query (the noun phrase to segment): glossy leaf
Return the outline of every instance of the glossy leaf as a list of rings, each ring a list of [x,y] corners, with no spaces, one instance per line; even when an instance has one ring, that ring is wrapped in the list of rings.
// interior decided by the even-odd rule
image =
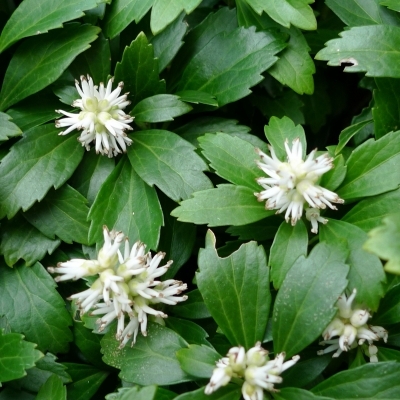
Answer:
[[[205,92],[198,91],[194,90],[187,90],[185,91],[181,91],[175,94],[181,98],[182,102],[183,101],[196,104],[203,104],[217,107],[218,106],[218,102],[216,101],[215,96],[213,96]]]
[[[346,257],[346,251],[338,250],[336,246],[325,243],[321,243],[315,246],[308,257],[300,256],[288,272],[275,300],[273,315],[273,327],[274,349],[277,354],[285,350],[288,359],[298,353],[320,336],[322,332],[335,315],[336,310],[333,306],[346,287],[348,282],[346,278],[349,268],[345,263]]]
[[[339,142],[335,149],[335,153],[336,155],[340,153],[346,145],[351,139],[353,137],[358,133],[368,124],[373,120],[367,119],[369,120],[359,122],[346,128],[342,130],[339,136]]]
[[[15,123],[11,122],[12,118],[8,115],[4,113],[0,112],[0,142],[5,141],[12,137],[18,136],[22,134],[21,130]]]
[[[255,343],[263,338],[267,324],[271,299],[269,288],[269,270],[266,264],[265,250],[254,242],[243,245],[228,257],[220,258],[215,247],[216,239],[212,232],[208,231],[206,238],[206,248],[200,250],[198,261],[200,272],[196,274],[198,286],[207,307],[220,328],[230,341],[232,345],[242,345],[248,348],[253,347]]]
[[[191,321],[184,319],[169,317],[166,321],[166,326],[174,331],[181,336],[186,342],[190,344],[203,345],[207,346],[211,348],[212,347],[206,338],[210,335],[199,325]]]
[[[186,301],[175,306],[171,308],[171,313],[179,317],[191,319],[202,319],[211,317],[211,316],[205,304],[201,294],[199,290],[196,289],[192,291],[185,294],[189,297]]]
[[[30,95],[34,94],[56,80],[72,62],[76,56],[88,48],[90,43],[96,39],[100,28],[87,25],[80,25],[76,23],[72,23],[67,25],[63,28],[42,36],[30,38],[22,43],[14,54],[5,74],[4,81],[0,94],[0,109],[4,110]]]
[[[36,398],[36,400],[45,400],[49,399],[56,400],[67,400],[67,393],[66,388],[63,384],[62,380],[55,375],[51,375],[48,379],[44,385],[40,389]]]
[[[345,159],[342,154],[340,154],[334,158],[333,162],[333,166],[331,170],[322,175],[319,185],[329,190],[334,191],[339,187],[345,178],[347,171],[347,167],[345,164]]]
[[[58,131],[52,124],[34,128],[12,147],[11,151],[4,157],[0,166],[0,217],[7,215],[8,219],[14,216],[20,208],[24,211],[31,207],[35,201],[42,200],[51,187],[58,188],[70,177],[82,158],[84,150],[74,135],[58,136]]]
[[[196,378],[204,378],[208,379],[210,378],[215,367],[216,362],[221,358],[221,355],[211,348],[207,346],[189,345],[189,349],[182,349],[177,352],[177,357],[183,370],[188,374]]]
[[[64,352],[68,350],[68,344],[72,339],[72,335],[69,329],[71,319],[65,307],[64,301],[55,289],[56,284],[53,279],[45,270],[41,264],[37,263],[31,267],[23,266],[12,269],[1,267],[0,272],[0,290],[2,294],[0,298],[0,315],[6,315],[12,331],[24,332],[27,341],[35,342],[41,351],[49,350],[53,353]],[[18,313],[14,313],[17,308]]]
[[[115,229],[124,232],[129,238],[132,244],[136,241],[140,240],[147,244],[150,249],[156,249],[159,241],[160,229],[163,224],[163,215],[155,189],[150,187],[144,182],[140,178],[134,171],[126,157],[122,159],[103,184],[90,210],[88,217],[91,221],[89,232],[89,242],[98,244],[103,242],[102,226],[106,225],[111,229]]]
[[[396,1],[398,0],[384,0],[379,2],[380,5],[385,6],[392,10],[399,12],[400,12],[400,4]]]
[[[134,145],[129,148],[128,153],[129,159],[134,169],[145,182],[151,186],[155,185],[163,191],[167,196],[176,201],[187,198],[194,192],[210,188],[212,184],[207,177],[201,172],[207,169],[207,165],[194,151],[194,147],[174,133],[163,130],[149,130],[138,132],[134,135]]]

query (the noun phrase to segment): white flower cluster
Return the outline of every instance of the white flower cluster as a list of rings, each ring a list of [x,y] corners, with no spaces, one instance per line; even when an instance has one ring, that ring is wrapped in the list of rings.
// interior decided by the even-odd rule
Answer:
[[[377,353],[379,349],[372,343],[381,339],[387,342],[388,333],[383,327],[368,325],[367,322],[371,315],[364,309],[352,309],[352,304],[356,296],[357,292],[355,288],[348,299],[344,293],[340,296],[336,304],[338,311],[336,316],[330,324],[326,328],[322,335],[325,340],[319,343],[323,345],[329,344],[329,346],[323,350],[318,351],[319,356],[320,355],[336,350],[332,357],[338,357],[343,351],[347,351],[360,345],[363,345],[366,341],[369,345],[368,350],[368,354],[370,358],[370,362],[378,362]],[[339,338],[332,339],[335,335]]]
[[[112,92],[112,87],[113,79],[109,79],[106,88],[102,82],[99,87],[94,85],[93,80],[90,76],[81,76],[81,87],[77,80],[75,86],[81,98],[74,101],[72,106],[80,108],[82,111],[76,114],[60,110],[55,111],[62,114],[67,117],[55,121],[56,127],[69,127],[58,134],[65,135],[76,129],[83,130],[78,139],[87,150],[90,150],[90,143],[95,141],[95,146],[96,152],[109,157],[115,156],[119,153],[126,152],[126,147],[132,143],[132,140],[126,136],[125,129],[132,130],[129,125],[134,119],[122,110],[131,103],[127,99],[127,93],[122,96],[119,96],[123,86],[123,82],[119,83],[117,88]]]
[[[257,162],[258,167],[266,173],[268,177],[257,178],[257,182],[266,190],[254,194],[257,196],[258,201],[266,201],[265,209],[269,210],[276,209],[278,214],[286,210],[285,217],[287,223],[290,219],[293,226],[302,217],[304,205],[307,202],[306,218],[311,221],[313,234],[318,232],[318,222],[326,224],[328,221],[320,216],[320,209],[330,208],[336,211],[336,207],[331,203],[343,203],[344,201],[339,198],[337,194],[322,187],[317,184],[322,175],[328,171],[333,167],[332,158],[326,153],[314,159],[316,149],[311,152],[304,162],[302,154],[302,144],[298,138],[293,141],[291,150],[286,139],[285,146],[287,157],[287,161],[283,162],[278,159],[274,150],[271,146],[269,147],[271,155],[270,157],[259,149],[256,150],[262,160]]]
[[[150,252],[146,253],[144,244],[137,241],[130,250],[129,242],[122,232],[109,231],[104,225],[104,245],[99,251],[97,260],[74,259],[58,264],[56,268],[48,267],[48,272],[61,274],[54,279],[58,282],[72,279],[76,280],[83,277],[99,275],[89,289],[71,296],[70,299],[76,300],[82,314],[92,310],[90,315],[98,315],[102,317],[97,320],[100,332],[113,321],[118,320],[116,337],[120,342],[121,349],[133,337],[132,345],[136,342],[139,326],[143,335],[147,336],[147,314],[157,317],[166,318],[166,314],[154,308],[159,303],[173,305],[186,300],[187,296],[177,296],[188,287],[184,283],[172,279],[161,281],[156,279],[165,274],[172,262],[171,260],[164,266],[158,266],[166,254],[160,252],[153,257]],[[124,255],[118,249],[125,240]],[[125,318],[129,317],[129,322],[125,326]]]
[[[255,346],[246,352],[244,348],[240,346],[231,348],[226,356],[218,361],[208,384],[205,389],[205,394],[211,394],[219,388],[228,384],[232,378],[240,378],[245,379],[242,388],[242,395],[245,400],[263,400],[263,390],[276,391],[274,387],[274,383],[281,383],[283,379],[279,375],[284,371],[295,364],[299,360],[300,356],[294,356],[291,360],[284,362],[285,357],[285,353],[278,354],[274,360],[270,360],[268,356],[268,351],[262,348],[260,342],[257,342]]]

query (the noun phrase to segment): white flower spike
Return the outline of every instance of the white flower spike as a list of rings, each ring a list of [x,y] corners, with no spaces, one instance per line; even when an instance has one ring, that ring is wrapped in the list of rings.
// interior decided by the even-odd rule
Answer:
[[[69,300],[75,300],[82,314],[90,311],[92,315],[99,315],[100,317],[97,321],[100,331],[104,330],[108,325],[117,319],[117,330],[116,337],[120,342],[120,348],[124,347],[132,338],[132,345],[136,342],[136,338],[140,328],[142,334],[146,337],[148,315],[160,318],[167,318],[166,314],[156,308],[161,303],[173,305],[186,300],[188,296],[178,296],[187,289],[187,285],[173,279],[162,281],[156,280],[167,271],[172,261],[163,266],[159,266],[166,253],[160,252],[153,257],[150,252],[145,253],[145,245],[139,241],[130,248],[128,240],[123,233],[109,230],[103,226],[104,244],[98,254],[97,260],[90,260],[76,259],[61,263],[56,268],[49,267],[48,272],[60,274],[54,279],[58,281],[73,280],[88,276],[98,276],[89,289],[71,296]],[[124,255],[118,249],[125,240]],[[129,318],[129,323],[125,326],[125,318]]]
[[[271,156],[269,156],[259,149],[255,150],[262,160],[257,162],[258,167],[269,176],[257,178],[257,182],[265,189],[259,193],[254,193],[257,197],[258,201],[262,201],[266,200],[265,208],[269,210],[276,209],[278,214],[286,210],[285,217],[287,223],[290,219],[292,226],[302,217],[304,206],[307,203],[306,218],[311,221],[313,234],[318,232],[318,222],[327,223],[326,219],[320,217],[319,210],[328,207],[336,211],[336,207],[332,203],[343,203],[344,201],[339,198],[337,194],[322,187],[317,184],[323,174],[330,170],[333,166],[331,157],[326,153],[314,159],[316,149],[311,152],[304,161],[302,155],[303,149],[299,137],[292,142],[291,150],[286,139],[285,146],[287,157],[287,161],[282,161],[278,159],[273,148],[269,146]]]
[[[352,306],[357,292],[355,288],[349,297],[344,294],[340,296],[336,304],[338,309],[337,314],[330,324],[326,328],[322,334],[324,340],[319,344],[324,345],[330,344],[323,350],[318,351],[319,355],[325,354],[329,352],[334,351],[333,357],[339,357],[343,351],[348,351],[360,345],[363,345],[367,341],[369,346],[366,353],[370,358],[370,362],[378,362],[378,356],[377,358],[378,348],[372,343],[382,338],[385,342],[387,341],[388,333],[383,327],[368,325],[367,322],[371,316],[367,310],[359,309],[353,309]],[[334,337],[338,338],[332,339]]]
[[[226,356],[218,361],[208,384],[205,389],[205,394],[210,394],[229,383],[232,378],[238,378],[244,380],[242,387],[242,395],[245,400],[263,400],[263,390],[267,390],[273,392],[277,391],[273,384],[282,382],[281,373],[292,366],[299,360],[300,356],[294,356],[291,360],[284,362],[285,357],[285,353],[281,353],[276,356],[274,360],[269,359],[267,351],[261,347],[261,343],[257,342],[255,346],[246,352],[244,348],[240,346],[231,348]]]
[[[90,150],[90,146],[91,142],[95,141],[95,148],[97,153],[111,157],[126,151],[126,147],[132,143],[132,140],[126,136],[125,130],[132,130],[129,124],[134,120],[122,110],[131,103],[127,99],[127,93],[119,97],[124,84],[120,82],[117,88],[112,91],[113,78],[109,79],[106,88],[102,82],[99,87],[94,85],[93,80],[90,76],[81,76],[81,86],[77,80],[75,86],[81,98],[74,101],[72,105],[82,110],[77,114],[59,110],[55,111],[67,117],[55,121],[56,127],[69,127],[64,131],[60,132],[59,135],[65,135],[76,129],[82,131],[78,139],[87,150]]]

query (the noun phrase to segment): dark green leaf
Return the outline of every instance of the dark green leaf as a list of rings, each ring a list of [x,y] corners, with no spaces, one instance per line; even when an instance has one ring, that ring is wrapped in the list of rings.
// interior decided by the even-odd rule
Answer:
[[[207,169],[207,165],[194,151],[194,147],[174,133],[163,130],[149,130],[138,132],[134,135],[134,145],[129,148],[128,153],[129,159],[134,169],[145,182],[151,186],[155,185],[161,189],[166,195],[175,201],[188,198],[194,192],[210,188],[211,184],[210,180],[201,172]]]
[[[35,350],[36,344],[22,340],[24,336],[18,333],[11,333],[5,334],[1,328],[0,330],[0,382],[5,382],[19,378],[27,374],[24,370],[34,367],[36,361],[37,361],[44,356],[40,351]]]
[[[322,382],[311,390],[317,395],[328,396],[335,399],[347,400],[364,399],[398,399],[400,390],[400,383],[398,379],[400,372],[400,364],[391,362],[382,362],[378,363],[369,363],[354,369],[340,372],[334,375]]]
[[[400,27],[384,25],[376,25],[374,26],[368,26],[354,27],[340,33],[341,39],[334,39],[327,42],[327,47],[318,52],[315,59],[328,61],[328,65],[337,66],[342,64],[340,63],[353,64],[344,68],[344,72],[367,72],[367,76],[400,78],[400,50],[397,45],[400,41]]]
[[[265,210],[264,204],[257,201],[253,191],[247,187],[224,184],[216,186],[217,188],[194,193],[193,197],[180,203],[179,207],[172,211],[171,215],[178,218],[179,221],[190,222],[197,224],[208,224],[208,226],[243,225],[258,221],[276,212],[269,210]]]
[[[13,331],[23,332],[27,340],[37,343],[41,351],[49,350],[53,353],[64,352],[68,350],[68,342],[72,340],[72,335],[69,329],[71,319],[65,307],[65,303],[55,288],[55,282],[45,270],[41,264],[37,263],[31,267],[22,266],[12,269],[1,267],[0,272],[0,306],[0,315],[5,315]]]
[[[274,351],[278,353],[285,351],[288,357],[292,357],[311,343],[317,338],[332,319],[336,312],[334,305],[347,286],[346,276],[349,270],[348,266],[344,263],[346,259],[346,252],[338,251],[337,246],[332,246],[325,243],[321,243],[315,246],[308,257],[300,256],[288,272],[275,300],[273,320]]]
[[[337,146],[336,145],[335,153],[336,155],[340,153],[346,145],[351,139],[351,138],[357,134],[367,125],[372,121],[369,118],[368,120],[359,122],[346,128],[342,130],[339,136],[339,142]]]
[[[347,171],[347,167],[345,164],[345,160],[344,155],[340,154],[334,158],[333,163],[333,168],[326,173],[322,175],[319,185],[329,190],[334,191],[338,188],[345,178]]]
[[[284,221],[282,221],[270,250],[269,264],[271,267],[271,279],[273,282],[275,288],[278,289],[282,284],[288,272],[298,257],[307,255],[308,239],[308,234],[307,229],[302,221],[300,219],[294,227]]]
[[[186,294],[187,294],[188,298],[184,303],[180,303],[172,308],[171,306],[171,313],[176,316],[184,318],[193,319],[202,319],[212,317],[208,310],[206,306],[199,290],[196,289]]]
[[[27,267],[42,259],[47,253],[51,255],[60,244],[60,240],[50,239],[25,220],[21,215],[17,215],[11,221],[2,221],[1,232],[1,238],[0,251],[4,256],[4,258],[8,266],[13,266],[17,261],[21,259],[25,260]]]
[[[9,153],[4,157],[0,166],[0,218],[6,215],[10,219],[21,208],[25,211],[32,206],[34,202],[43,198],[52,186],[56,189],[63,185],[72,174],[82,157],[84,150],[73,135],[61,136],[57,135],[57,130],[53,124],[32,128],[23,138],[14,145]]]
[[[135,172],[131,166],[127,158],[123,158],[108,177],[101,187],[99,192],[91,208],[88,217],[92,221],[89,231],[89,243],[98,243],[102,242],[102,226],[106,225],[111,229],[115,229],[124,232],[129,238],[132,243],[138,240],[144,241],[150,249],[156,249],[159,241],[160,229],[163,224],[163,215],[155,189],[146,185]]]
[[[278,391],[278,393],[274,394],[274,399],[279,400],[334,400],[331,398],[320,396],[318,396],[310,392],[303,389],[295,388],[284,388]]]
[[[274,238],[277,231],[282,222],[282,218],[278,216],[271,216],[250,224],[239,226],[232,226],[228,228],[226,232],[234,236],[239,236],[238,240],[243,240],[245,241],[250,240],[263,241],[268,240]]]
[[[239,400],[241,397],[241,390],[240,386],[236,385],[228,384],[227,386],[219,388],[218,390],[210,395],[206,395],[204,392],[205,388],[203,387],[194,391],[179,395],[173,400]]]
[[[138,384],[143,386],[156,384],[159,385],[169,385],[189,380],[188,376],[182,370],[176,357],[176,352],[181,349],[189,346],[183,339],[173,331],[158,324],[150,323],[148,327],[148,334],[146,338],[139,334],[134,348],[127,346],[119,350],[119,343],[115,338],[115,330],[110,330],[104,337],[101,342],[104,362],[121,370],[119,377],[126,381]]]
[[[18,390],[15,390],[9,387],[3,389],[0,394],[0,400],[34,400],[35,396],[27,392]]]
[[[5,141],[12,137],[18,136],[22,134],[22,132],[18,126],[14,123],[9,120],[13,119],[8,115],[4,113],[0,112],[0,142]]]
[[[269,288],[269,270],[266,264],[266,257],[263,247],[251,242],[244,245],[230,256],[225,258],[220,258],[215,247],[216,238],[213,233],[209,230],[206,237],[206,248],[200,250],[198,262],[200,272],[196,274],[198,286],[207,307],[220,328],[230,341],[232,345],[242,345],[248,348],[253,347],[255,343],[263,338],[267,324],[271,299]]]
[[[181,98],[182,102],[183,101],[196,104],[203,104],[217,107],[219,103],[215,100],[215,96],[210,95],[209,93],[193,90],[184,90],[186,91],[181,91],[175,94]]]
[[[182,336],[187,343],[192,344],[201,345],[205,345],[211,347],[209,342],[206,339],[208,336],[207,332],[200,326],[193,322],[187,320],[170,317],[166,321],[166,326],[173,330],[181,336]]]
[[[351,224],[345,222],[330,219],[328,224],[320,226],[320,239],[332,244],[345,240],[350,251],[349,256],[346,262],[350,265],[350,271],[347,277],[349,282],[348,286],[349,290],[357,289],[357,301],[373,310],[378,308],[379,302],[384,293],[382,284],[385,280],[385,275],[381,263],[377,257],[364,251],[362,247],[367,238],[367,234],[359,228]]]
[[[67,396],[66,388],[63,384],[62,380],[56,375],[51,375],[48,379],[45,384],[41,387],[35,400],[46,400],[50,399],[55,400],[66,400],[66,394]]]
[[[377,140],[371,139],[365,142],[354,150],[347,161],[347,174],[342,184],[337,192],[339,196],[345,199],[345,200],[375,195],[396,189],[400,183],[400,177],[396,170],[400,162],[400,137],[399,132],[392,132]]]
[[[395,324],[400,322],[400,304],[398,300],[400,295],[400,285],[397,285],[386,293],[384,298],[381,300],[378,311],[374,316],[373,320],[373,324],[380,325],[384,326],[387,325]]]
[[[137,37],[130,46],[125,48],[121,62],[118,62],[115,68],[115,80],[118,82],[123,81],[125,90],[130,93],[129,99],[132,103],[132,106],[136,105],[139,101],[155,95],[165,93],[165,82],[159,80],[159,74],[158,60],[154,58],[153,46],[149,43],[143,31]]]
[[[258,192],[261,188],[255,180],[263,174],[257,166],[255,161],[257,157],[254,146],[247,142],[239,138],[223,133],[216,134],[207,134],[199,139],[200,145],[203,151],[204,156],[210,161],[210,165],[216,172],[220,176],[234,184],[247,187]]]
[[[167,94],[161,94],[149,97],[148,97],[138,102],[131,112],[134,117],[136,122],[147,122],[154,123],[168,121],[173,121],[175,117],[185,114],[192,110],[192,107],[180,100],[178,96]]]
[[[78,54],[89,48],[89,44],[95,40],[100,29],[97,27],[86,25],[80,25],[76,23],[71,23],[62,28],[51,33],[38,37],[29,38],[20,45],[14,54],[5,74],[4,81],[0,95],[0,109],[4,110],[30,95],[35,93],[44,88],[57,79],[70,64]]]
[[[395,361],[400,362],[400,351],[388,348],[379,347],[379,350],[377,355],[379,361]]]

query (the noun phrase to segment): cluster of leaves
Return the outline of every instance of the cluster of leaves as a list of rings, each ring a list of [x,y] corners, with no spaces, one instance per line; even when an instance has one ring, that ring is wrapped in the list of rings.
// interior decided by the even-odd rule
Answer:
[[[238,400],[241,396],[238,384],[230,384],[208,397],[203,391],[217,361],[233,346],[252,347],[258,340],[273,353],[301,354],[301,361],[284,374],[280,392],[270,394],[276,399],[399,399],[400,348],[400,213],[396,213],[400,200],[400,8],[396,0],[319,0],[312,4],[310,0],[70,0],[10,0],[0,4],[0,50],[2,82],[0,94],[0,364],[1,400],[60,399],[216,400]],[[93,258],[102,242],[102,225],[125,232],[132,242],[141,239],[151,250],[163,250],[174,263],[166,275],[192,283],[187,302],[167,309],[166,325],[150,324],[148,337],[139,336],[135,346],[119,349],[113,325],[104,336],[91,331],[95,326],[93,317],[79,317],[66,297],[84,289],[84,282],[56,285],[45,267],[74,258]],[[320,227],[319,236],[310,236],[308,220],[292,226],[259,203],[253,193],[261,190],[255,179],[263,174],[256,166],[254,146],[267,152],[266,138],[281,159],[285,158],[284,141],[300,138],[304,146],[327,148],[336,167],[324,175],[320,184],[346,200],[339,210],[324,213],[330,223]],[[123,81],[131,104],[125,111],[135,117],[132,144],[125,155],[110,159],[85,150],[76,139],[76,132],[60,137],[54,123],[57,109],[72,110],[71,103],[78,97],[73,80],[88,73],[97,84],[114,75],[116,82]],[[360,348],[333,360],[330,354],[317,357],[318,339],[335,314],[335,302],[344,290],[356,288],[358,302],[373,313],[373,323],[389,329],[389,343],[379,347],[379,363],[368,364]],[[326,66],[345,65],[344,71]]]

